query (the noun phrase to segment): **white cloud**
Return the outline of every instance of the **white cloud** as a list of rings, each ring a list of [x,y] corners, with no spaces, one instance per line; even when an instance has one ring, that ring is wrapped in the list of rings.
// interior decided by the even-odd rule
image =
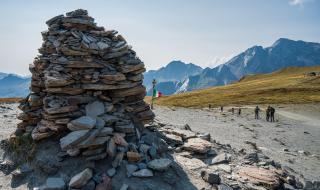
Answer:
[[[289,0],[289,4],[295,6],[304,6],[302,5],[308,2],[312,2],[314,0]]]

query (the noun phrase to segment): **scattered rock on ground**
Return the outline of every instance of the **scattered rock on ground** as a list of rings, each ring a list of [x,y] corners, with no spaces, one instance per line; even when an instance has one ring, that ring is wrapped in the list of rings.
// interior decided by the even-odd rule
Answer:
[[[190,138],[192,139],[188,139],[188,140],[183,146],[182,145],[183,149],[191,151],[198,153],[205,153],[209,151],[212,145],[211,143],[207,141],[200,138]]]
[[[88,168],[83,171],[72,177],[69,183],[69,187],[76,188],[80,188],[87,184],[87,182],[91,179],[93,174],[91,169]]]
[[[171,165],[172,161],[170,159],[164,158],[159,158],[161,159],[156,159],[149,162],[148,162],[147,166],[151,169],[158,171],[164,171]]]
[[[226,153],[221,153],[223,154],[220,154],[215,157],[211,160],[209,164],[211,165],[215,164],[219,164],[226,163],[230,162],[231,158],[231,155]]]
[[[264,186],[268,187],[275,188],[279,187],[281,183],[280,180],[280,175],[281,171],[275,170],[269,170],[252,166],[247,166],[245,167],[241,167],[237,173],[238,173],[238,178],[241,180],[249,181],[250,183],[258,185],[261,184]]]
[[[147,177],[151,177],[153,176],[153,172],[151,170],[147,169],[143,169],[139,170],[135,172],[132,173],[132,176],[139,177],[143,177],[141,178]]]
[[[219,173],[207,172],[209,171],[204,170],[202,171],[201,172],[201,176],[203,179],[204,180],[209,183],[212,184],[220,184],[221,179],[219,175]]]
[[[63,179],[62,178],[50,177],[51,178],[47,178],[45,186],[43,189],[46,190],[64,190],[66,187],[66,185]]]

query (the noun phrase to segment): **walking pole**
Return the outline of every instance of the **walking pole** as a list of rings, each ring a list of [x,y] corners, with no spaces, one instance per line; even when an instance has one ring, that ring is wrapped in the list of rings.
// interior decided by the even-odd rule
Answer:
[[[157,80],[153,79],[152,84],[152,96],[151,105],[151,109],[153,109],[153,105],[155,93],[155,89],[156,81]]]

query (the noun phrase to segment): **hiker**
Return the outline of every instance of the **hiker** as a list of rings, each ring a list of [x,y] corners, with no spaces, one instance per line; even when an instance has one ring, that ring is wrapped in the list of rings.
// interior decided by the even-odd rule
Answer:
[[[260,109],[257,105],[254,111],[255,113],[255,119],[259,119],[259,115]]]
[[[274,118],[275,110],[273,107],[270,107],[270,118],[271,122],[274,122]]]
[[[221,112],[223,112],[223,106],[220,107]]]
[[[270,117],[270,108],[272,107],[268,106],[266,110],[266,121],[269,121]]]
[[[232,107],[231,111],[234,116],[234,108]]]
[[[209,110],[211,110],[211,104],[209,104],[208,108],[209,106]]]
[[[238,113],[239,117],[241,114],[241,108],[239,108]]]

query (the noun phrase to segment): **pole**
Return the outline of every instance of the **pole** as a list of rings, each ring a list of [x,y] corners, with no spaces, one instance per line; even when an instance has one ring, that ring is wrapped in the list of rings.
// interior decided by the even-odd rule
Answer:
[[[152,84],[152,96],[151,105],[151,109],[153,109],[153,108],[154,97],[155,99],[154,94],[155,89],[156,81],[157,80],[153,79]]]

